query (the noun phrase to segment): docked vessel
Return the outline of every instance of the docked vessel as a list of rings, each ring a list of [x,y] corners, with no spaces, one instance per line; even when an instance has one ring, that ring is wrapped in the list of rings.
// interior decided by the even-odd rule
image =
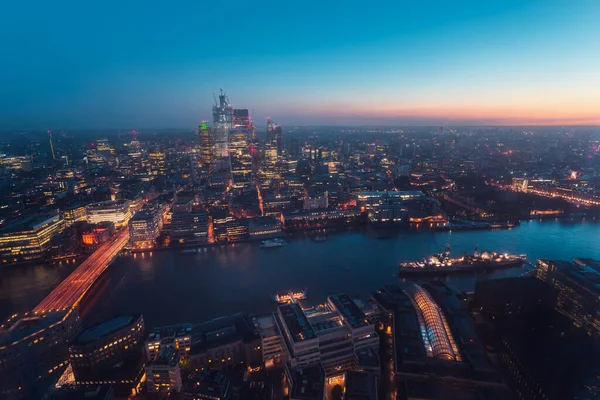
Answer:
[[[327,237],[323,235],[315,235],[317,236],[313,236],[312,239],[315,242],[323,242],[327,240]]]
[[[285,242],[281,239],[275,238],[276,239],[262,241],[260,247],[265,248],[269,248],[280,247],[284,246]]]
[[[272,298],[273,301],[278,303],[281,304],[287,304],[295,302],[299,300],[301,300],[306,299],[307,295],[307,290],[303,290],[305,291],[295,292],[291,292],[283,294],[275,294]]]
[[[512,255],[486,251],[478,252],[477,248],[472,255],[464,254],[463,256],[454,258],[450,256],[450,248],[447,246],[444,252],[419,261],[413,261],[399,264],[399,277],[438,275],[454,273],[468,273],[489,272],[494,270],[512,267],[520,267],[526,262],[526,255]]]
[[[190,249],[186,249],[182,250],[183,255],[184,254],[188,254],[195,253],[199,250],[195,248],[188,248]]]

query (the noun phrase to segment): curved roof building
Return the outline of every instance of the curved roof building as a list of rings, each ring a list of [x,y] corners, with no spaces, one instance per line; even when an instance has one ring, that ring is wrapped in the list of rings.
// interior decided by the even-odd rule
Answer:
[[[441,309],[431,297],[425,289],[415,284],[405,289],[417,313],[422,336],[428,356],[446,360],[461,361],[461,357],[445,317]]]

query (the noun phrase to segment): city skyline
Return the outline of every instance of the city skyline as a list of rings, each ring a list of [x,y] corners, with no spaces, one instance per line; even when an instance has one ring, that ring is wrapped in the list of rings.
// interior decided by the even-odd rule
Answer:
[[[6,43],[4,55],[7,61],[0,66],[0,85],[5,93],[0,101],[0,130],[57,129],[190,128],[211,117],[212,96],[221,86],[231,96],[233,107],[253,110],[258,127],[270,115],[283,125],[591,125],[600,124],[600,82],[596,72],[600,63],[595,47],[599,34],[594,24],[600,15],[600,6],[593,2],[506,2],[483,5],[470,1],[458,1],[450,5],[438,2],[426,6],[390,3],[371,7],[350,3],[340,5],[307,3],[299,7],[265,3],[249,6],[244,3],[214,4],[186,4],[177,9],[165,9],[143,2],[95,9],[75,3],[71,7],[41,4],[34,7],[16,3],[6,7],[0,33],[16,39]],[[231,16],[234,9],[244,10],[245,19],[241,22]]]

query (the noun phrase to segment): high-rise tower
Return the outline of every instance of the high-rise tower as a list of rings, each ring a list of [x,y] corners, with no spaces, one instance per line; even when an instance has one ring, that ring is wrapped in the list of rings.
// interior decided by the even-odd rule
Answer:
[[[53,160],[56,160],[56,158],[53,145],[52,136],[52,131],[50,130],[48,130],[49,139],[49,143],[51,154]]]
[[[211,129],[207,121],[203,121],[199,127],[200,151],[200,155],[202,167],[209,170],[213,168],[214,160],[212,135]]]
[[[218,97],[218,102],[215,97],[215,104],[213,107],[213,132],[214,154],[215,158],[226,158],[228,155],[228,137],[233,125],[233,109],[229,102],[228,98],[224,91],[220,88],[220,94]]]
[[[267,118],[267,135],[265,147],[265,157],[267,162],[273,164],[280,160],[282,156],[283,150],[283,142],[281,126],[272,120]]]
[[[234,188],[235,187],[241,188],[250,185],[252,181],[252,164],[251,141],[248,130],[241,130],[234,130],[230,137],[229,150],[232,180]]]

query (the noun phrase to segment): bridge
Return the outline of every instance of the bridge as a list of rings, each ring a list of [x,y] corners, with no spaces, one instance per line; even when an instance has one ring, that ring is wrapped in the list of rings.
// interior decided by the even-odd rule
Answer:
[[[65,310],[78,306],[84,296],[99,277],[106,269],[127,243],[129,239],[129,230],[126,228],[116,234],[99,248],[91,255],[74,271],[53,290],[39,305],[34,308],[34,313],[44,313],[52,311]]]

